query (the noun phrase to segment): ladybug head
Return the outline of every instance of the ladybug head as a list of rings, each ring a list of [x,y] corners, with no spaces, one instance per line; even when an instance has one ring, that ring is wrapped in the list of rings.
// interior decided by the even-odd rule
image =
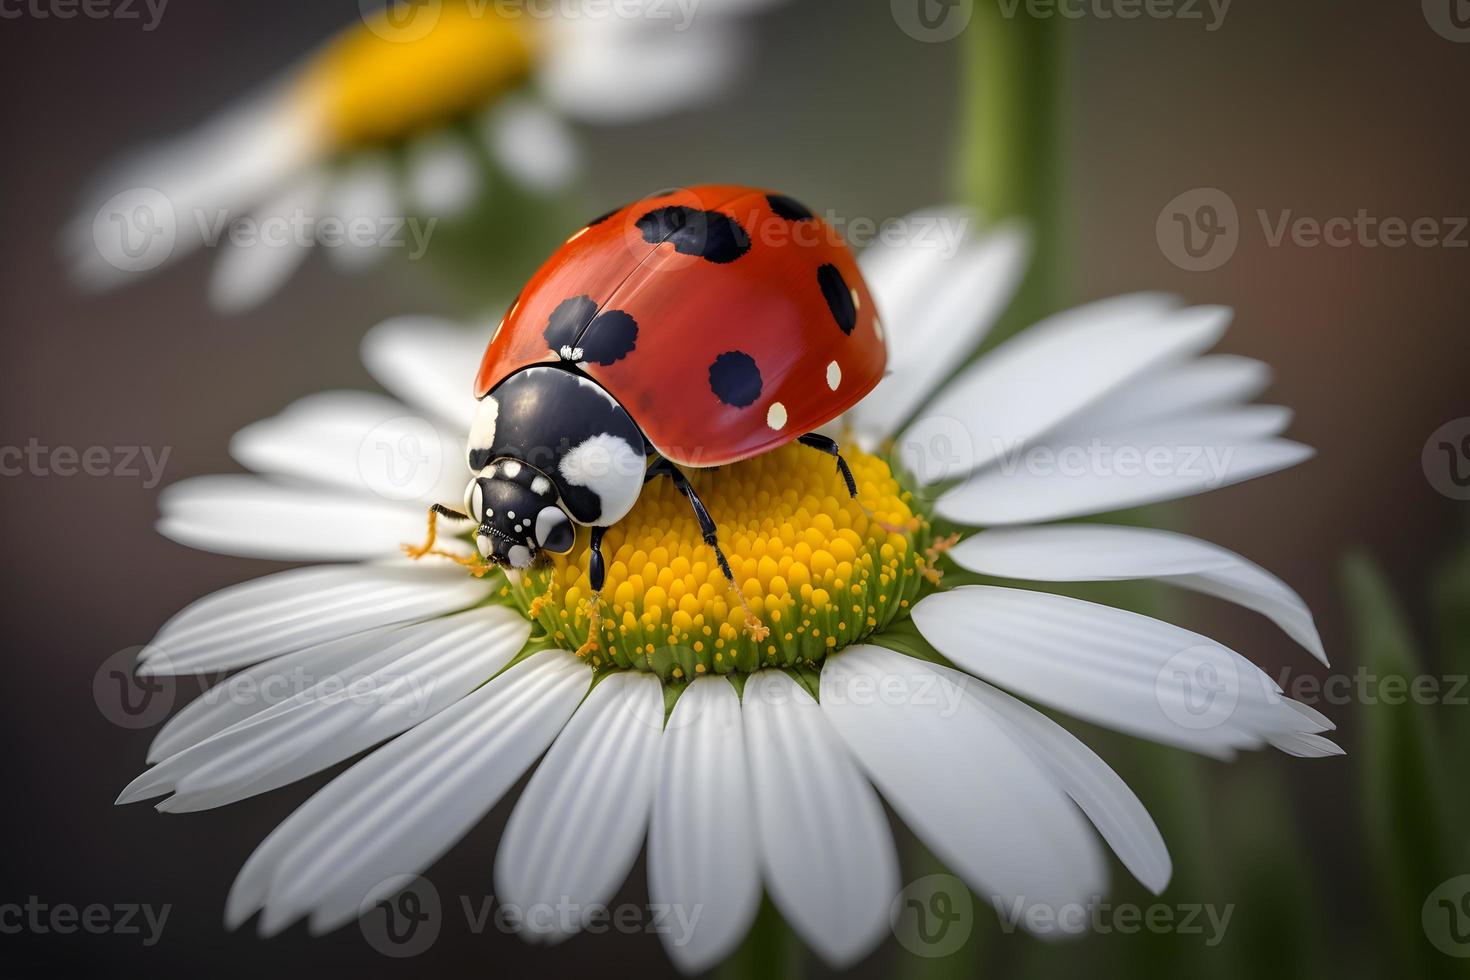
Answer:
[[[575,540],[575,524],[558,504],[555,487],[544,474],[514,459],[498,459],[485,468],[467,486],[465,504],[466,512],[478,523],[477,542],[480,553],[492,563],[518,569],[530,568],[541,552],[563,554],[571,550]]]

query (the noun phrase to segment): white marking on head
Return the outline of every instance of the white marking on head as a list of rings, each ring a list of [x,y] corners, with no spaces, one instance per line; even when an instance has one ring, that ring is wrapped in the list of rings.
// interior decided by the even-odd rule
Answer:
[[[466,514],[473,519],[480,520],[483,503],[483,491],[478,478],[471,480],[467,487],[465,500]]]
[[[493,550],[493,542],[491,538],[488,534],[479,534],[476,540],[478,550],[482,557],[489,558]]]
[[[467,449],[471,452],[477,450],[488,450],[492,448],[495,437],[498,418],[498,401],[492,396],[488,395],[479,402],[470,430]]]
[[[780,402],[773,402],[768,409],[767,418],[767,423],[769,427],[775,430],[780,430],[784,428],[787,422],[788,417],[786,407]]]
[[[524,569],[530,567],[532,559],[532,554],[529,548],[524,545],[513,545],[507,551],[507,561],[511,567],[517,569]]]
[[[600,512],[589,523],[607,527],[622,519],[632,508],[642,488],[646,469],[646,457],[621,438],[605,432],[591,437],[572,449],[560,462],[560,473],[569,485],[588,488],[599,498]]]
[[[827,365],[826,374],[826,381],[830,390],[836,391],[840,385],[842,375],[840,365],[834,360]]]

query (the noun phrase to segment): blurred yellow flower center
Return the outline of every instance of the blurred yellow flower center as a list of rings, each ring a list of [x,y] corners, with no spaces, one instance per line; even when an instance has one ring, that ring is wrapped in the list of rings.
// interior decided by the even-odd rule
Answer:
[[[521,82],[529,72],[532,56],[529,18],[504,15],[498,3],[445,0],[441,3],[389,4],[330,41],[307,65],[302,89],[304,96],[322,117],[334,150],[403,139],[473,111]]]
[[[737,464],[689,473],[691,482],[719,525],[719,539],[748,605],[770,631],[759,641],[745,628],[747,615],[721,573],[712,548],[704,544],[690,506],[667,479],[650,481],[632,512],[608,531],[602,545],[608,569],[600,608],[601,636],[589,644],[590,590],[586,538],[571,553],[521,575],[505,592],[562,647],[579,650],[594,666],[655,671],[668,682],[702,673],[750,672],[769,665],[792,667],[810,665],[882,628],[904,613],[924,583],[927,523],[910,533],[887,532],[879,523],[914,526],[910,500],[883,460],[854,449],[844,450],[859,485],[859,502],[849,497],[833,459],[797,444]]]

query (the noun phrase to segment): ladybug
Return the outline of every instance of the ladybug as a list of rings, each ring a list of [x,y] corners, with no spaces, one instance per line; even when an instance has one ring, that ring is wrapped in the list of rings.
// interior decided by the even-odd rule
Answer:
[[[854,405],[880,381],[887,358],[881,326],[854,256],[831,225],[789,197],[741,186],[709,185],[664,192],[600,216],[570,236],[529,281],[494,332],[474,382],[477,407],[468,442],[469,483],[462,513],[438,505],[430,511],[430,543],[410,553],[428,553],[436,514],[475,522],[479,553],[493,565],[526,569],[543,553],[566,554],[575,543],[577,525],[590,526],[589,576],[595,609],[606,574],[601,544],[605,531],[630,512],[647,480],[669,478],[688,501],[727,581],[734,587],[730,566],[718,543],[718,527],[681,469],[711,467],[743,460],[795,441],[834,457],[851,495],[857,497],[855,481],[835,441],[815,431]]]

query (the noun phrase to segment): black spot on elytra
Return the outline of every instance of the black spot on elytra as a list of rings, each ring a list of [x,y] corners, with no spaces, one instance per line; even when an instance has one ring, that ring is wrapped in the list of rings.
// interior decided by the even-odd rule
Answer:
[[[552,313],[543,335],[551,351],[558,351],[564,346],[575,346],[579,336],[597,313],[598,304],[588,296],[583,295],[564,300]]]
[[[814,215],[808,208],[792,198],[782,195],[775,194],[766,196],[768,203],[774,214],[783,219],[794,222],[812,219]]]
[[[711,390],[722,403],[742,408],[751,404],[760,396],[763,386],[761,374],[755,360],[747,353],[740,351],[731,351],[719,355],[709,368],[709,378]]]
[[[646,242],[656,245],[665,242],[672,244],[678,253],[702,258],[720,265],[734,261],[749,252],[751,241],[745,229],[735,220],[720,212],[699,210],[681,206],[670,206],[649,211],[637,220],[637,224]]]
[[[638,326],[634,318],[622,310],[609,310],[595,317],[588,325],[577,345],[583,349],[584,359],[604,366],[612,364],[628,354],[635,348],[638,331]]]
[[[835,321],[844,334],[850,335],[856,326],[857,311],[854,304],[851,290],[837,267],[831,264],[824,264],[816,271],[819,285]]]

